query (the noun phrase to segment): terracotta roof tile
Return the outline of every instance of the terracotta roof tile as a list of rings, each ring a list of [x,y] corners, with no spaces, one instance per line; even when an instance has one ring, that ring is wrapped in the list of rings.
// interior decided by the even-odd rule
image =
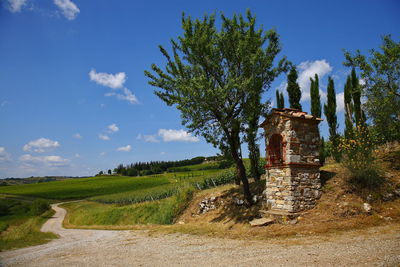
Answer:
[[[296,109],[292,109],[288,108],[278,109],[274,108],[270,114],[268,115],[266,119],[260,126],[261,127],[265,124],[266,124],[269,118],[275,115],[278,115],[286,117],[296,118],[300,118],[310,120],[322,121],[324,119],[319,118],[307,113]]]

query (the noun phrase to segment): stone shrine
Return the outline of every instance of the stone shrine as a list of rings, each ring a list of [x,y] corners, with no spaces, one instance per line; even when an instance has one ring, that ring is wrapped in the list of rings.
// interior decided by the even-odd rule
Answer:
[[[295,109],[283,108],[285,109],[273,109],[272,112],[260,126],[265,129],[266,153],[266,163],[265,167],[266,171],[266,205],[270,214],[290,215],[313,208],[321,193],[319,152],[320,144],[320,138],[318,125],[322,119]]]

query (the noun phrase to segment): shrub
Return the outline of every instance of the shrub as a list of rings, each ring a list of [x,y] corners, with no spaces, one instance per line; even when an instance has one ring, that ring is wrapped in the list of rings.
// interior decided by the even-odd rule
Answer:
[[[38,199],[34,201],[31,206],[31,211],[32,215],[40,215],[44,213],[45,212],[50,209],[50,206],[48,202],[44,200]]]
[[[375,163],[375,159],[373,155],[373,151],[376,145],[376,138],[371,134],[366,126],[358,126],[350,138],[341,138],[338,150],[343,153],[343,157],[341,164],[350,171],[351,175],[350,182],[354,183],[362,187],[370,188],[372,189],[382,184],[383,178],[379,174],[378,168]]]

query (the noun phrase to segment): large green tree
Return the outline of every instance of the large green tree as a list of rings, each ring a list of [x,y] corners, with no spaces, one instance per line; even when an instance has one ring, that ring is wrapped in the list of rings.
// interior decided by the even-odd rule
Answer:
[[[358,50],[354,54],[344,51],[345,59],[344,66],[356,67],[360,69],[361,79],[364,81],[360,87],[362,93],[365,97],[366,101],[363,106],[366,111],[367,115],[371,120],[372,126],[376,133],[386,141],[400,140],[400,42],[395,42],[390,35],[382,37],[382,43],[379,51],[372,49],[368,58]]]
[[[301,93],[300,86],[298,85],[297,80],[298,76],[297,71],[295,66],[292,66],[289,73],[287,77],[287,90],[289,99],[290,107],[291,108],[301,110],[302,108],[301,103],[300,105]]]
[[[340,161],[340,155],[337,151],[338,144],[339,140],[339,136],[337,132],[338,125],[337,121],[336,106],[337,108],[336,100],[336,96],[333,79],[330,77],[328,77],[327,98],[327,102],[324,106],[324,112],[329,128],[329,140],[331,141],[332,145],[332,154],[336,161]]]
[[[221,149],[224,153],[229,152],[236,165],[237,173],[241,180],[247,202],[251,204],[252,200],[241,152],[241,137],[245,136],[249,140],[249,128],[253,127],[265,110],[265,106],[260,103],[262,94],[287,65],[286,58],[281,59],[277,65],[274,63],[276,55],[281,51],[278,34],[273,30],[256,29],[256,20],[248,10],[246,17],[235,15],[230,19],[221,14],[222,24],[219,30],[215,24],[215,15],[205,16],[202,20],[196,19],[183,15],[182,20],[183,35],[172,41],[172,56],[160,45],[160,50],[167,60],[167,64],[162,68],[154,64],[151,67],[153,72],[145,71],[145,75],[150,78],[149,84],[158,88],[154,93],[170,106],[174,105],[181,113],[182,122],[193,134],[203,136],[206,141]]]
[[[321,117],[321,105],[319,89],[319,79],[318,74],[315,74],[315,75],[314,79],[310,78],[311,83],[310,85],[310,89],[311,107],[311,114],[319,118]]]

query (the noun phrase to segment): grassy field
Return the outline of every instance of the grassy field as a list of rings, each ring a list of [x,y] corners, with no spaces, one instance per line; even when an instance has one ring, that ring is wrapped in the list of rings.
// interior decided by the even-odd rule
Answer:
[[[0,217],[0,251],[16,248],[18,248],[45,243],[52,239],[58,237],[52,233],[46,233],[40,232],[40,228],[45,221],[55,213],[52,209],[39,216],[32,215],[30,211],[32,202],[28,200],[12,199],[8,199],[0,198],[0,204],[4,212],[4,207],[7,207],[7,215]]]
[[[195,191],[233,182],[234,174],[233,170],[207,169],[203,170],[196,165],[189,166],[189,171],[169,172],[162,174],[138,177],[105,176],[95,177],[12,186],[5,186],[0,188],[0,197],[9,197],[14,196],[15,200],[6,200],[17,202],[21,205],[18,212],[11,216],[0,216],[1,244],[1,249],[6,249],[42,243],[55,236],[47,233],[40,233],[40,226],[46,219],[46,214],[39,216],[24,215],[29,213],[29,203],[38,198],[48,199],[52,202],[79,199],[86,199],[87,201],[68,203],[64,205],[68,210],[66,226],[81,227],[93,227],[94,225],[104,227],[133,226],[137,224],[171,224],[188,204]]]
[[[196,170],[194,171],[162,174],[149,176],[135,177],[111,176],[104,176],[66,180],[33,184],[0,187],[0,193],[6,194],[26,196],[60,200],[66,200],[83,199],[96,196],[110,195],[120,193],[131,192],[127,194],[130,195],[137,191],[142,195],[144,190],[156,187],[165,191],[162,186],[190,181],[200,181],[212,174],[216,174],[222,170]]]
[[[193,187],[188,186],[180,188],[176,194],[170,197],[160,200],[128,205],[106,204],[88,201],[68,203],[61,205],[69,211],[65,222],[65,227],[81,227],[97,225],[98,226],[131,226],[137,224],[169,224],[173,223],[175,218],[179,215],[186,206],[188,202],[191,198],[194,191]]]
[[[82,199],[94,196],[141,189],[148,188],[170,183],[169,179],[165,177],[129,177],[107,176],[98,177],[75,179],[43,183],[0,187],[0,193],[18,195],[44,198],[49,199],[67,200]]]
[[[172,167],[167,170],[170,172],[179,172],[188,171],[205,170],[218,169],[218,162],[207,162],[209,163],[204,163],[193,165],[177,167]]]

